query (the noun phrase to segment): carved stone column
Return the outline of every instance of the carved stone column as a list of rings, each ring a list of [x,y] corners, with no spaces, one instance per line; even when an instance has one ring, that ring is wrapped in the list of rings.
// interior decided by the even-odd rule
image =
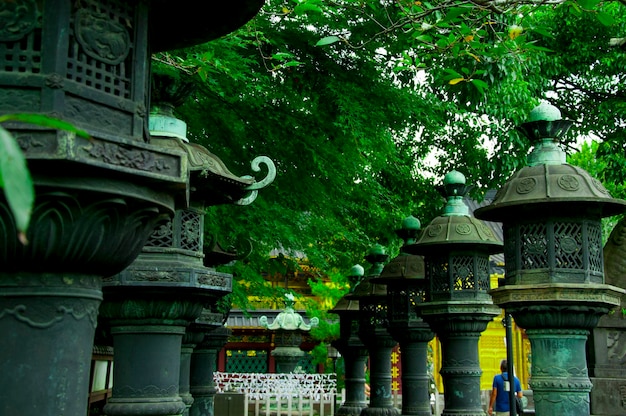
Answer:
[[[365,393],[365,372],[368,356],[368,350],[358,336],[359,328],[359,300],[349,298],[355,287],[364,274],[363,266],[356,265],[351,268],[348,278],[351,288],[351,292],[340,299],[336,306],[328,312],[339,315],[340,337],[331,343],[342,355],[344,363],[344,376],[346,395],[346,399],[336,411],[336,415],[351,416],[358,416],[367,405]]]
[[[271,182],[276,172],[272,163],[266,156],[253,161],[253,169],[259,170],[259,163],[266,163],[269,175],[259,183],[251,176],[237,177],[228,170],[220,159],[201,146],[186,143],[186,123],[173,117],[171,103],[182,99],[188,88],[167,77],[155,77],[155,95],[160,101],[154,106],[160,110],[152,114],[150,124],[154,142],[167,149],[178,149],[189,156],[189,205],[177,209],[174,216],[160,223],[155,229],[136,260],[123,272],[105,279],[103,289],[105,297],[100,310],[111,329],[115,357],[113,392],[105,408],[107,416],[166,416],[182,414],[192,399],[184,390],[180,396],[180,387],[189,385],[188,366],[182,367],[182,373],[186,378],[181,384],[182,339],[188,326],[198,318],[204,308],[209,307],[232,289],[232,276],[204,265],[204,218],[207,207],[225,203],[247,204],[253,201],[258,189]]]
[[[191,368],[190,391],[194,398],[190,411],[190,416],[214,416],[214,398],[217,391],[214,384],[213,375],[217,366],[217,355],[226,343],[231,332],[228,328],[221,326],[221,322],[211,322],[208,320],[203,320],[208,316],[204,315],[192,325],[189,330],[199,335],[202,339],[195,348],[191,360]]]
[[[385,285],[375,283],[383,268],[383,264],[390,258],[383,246],[376,244],[365,257],[372,265],[368,272],[367,277],[357,285],[351,297],[359,301],[359,323],[358,336],[369,352],[370,372],[370,405],[361,411],[361,416],[396,416],[401,413],[393,406],[392,391],[391,356],[393,348],[398,344],[388,331],[388,317],[387,290]]]
[[[494,301],[512,315],[518,325],[526,330],[532,349],[532,372],[531,385],[537,416],[553,415],[576,416],[590,414],[590,393],[592,385],[588,372],[585,345],[589,334],[598,324],[601,317],[620,304],[620,299],[626,291],[622,288],[605,284],[602,245],[602,218],[623,213],[626,209],[626,201],[614,199],[599,181],[580,168],[566,163],[566,155],[559,143],[574,122],[561,119],[560,111],[546,102],[531,111],[528,121],[518,128],[533,145],[525,166],[515,172],[499,191],[491,204],[476,211],[475,215],[486,220],[503,223],[506,276],[498,287],[490,292]],[[609,414],[616,414],[612,408]]]
[[[147,142],[146,120],[148,73],[148,10],[145,2],[97,1],[24,0],[19,2],[0,2],[0,13],[4,18],[0,30],[0,114],[27,113],[49,116],[68,122],[87,133],[90,139],[47,127],[22,123],[3,123],[24,151],[35,186],[36,199],[25,246],[18,241],[14,220],[0,190],[0,332],[4,335],[0,347],[0,415],[84,415],[87,410],[89,367],[99,304],[102,298],[101,278],[120,272],[136,258],[158,220],[173,213],[175,194],[184,194],[187,180],[186,156],[179,152],[157,148]]]
[[[415,243],[404,246],[404,252],[423,255],[427,285],[424,302],[417,303],[415,307],[419,315],[437,335],[442,345],[442,362],[440,373],[443,379],[445,405],[443,416],[484,416],[480,388],[481,370],[478,351],[480,336],[490,321],[500,313],[500,309],[494,305],[488,293],[490,286],[489,256],[502,251],[502,244],[484,223],[471,216],[463,198],[471,188],[465,184],[465,175],[453,170],[446,175],[440,190],[446,201],[442,214],[431,221]]]

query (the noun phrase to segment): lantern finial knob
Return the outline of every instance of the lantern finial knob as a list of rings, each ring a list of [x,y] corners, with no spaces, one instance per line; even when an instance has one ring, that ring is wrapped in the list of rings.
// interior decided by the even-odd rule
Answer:
[[[444,180],[444,184],[445,186],[450,185],[464,185],[466,184],[466,180],[465,175],[464,176],[461,172],[454,170],[451,171],[445,175]]]
[[[410,244],[414,244],[416,240],[419,235],[421,228],[421,224],[419,220],[413,216],[407,216],[402,222],[400,229],[395,230],[396,235],[404,241],[404,245]]]
[[[421,224],[419,220],[416,217],[412,216],[407,216],[402,222],[401,228],[403,229],[410,230],[418,230],[421,228]]]
[[[363,277],[365,272],[364,268],[360,265],[358,264],[354,264],[356,265],[352,266],[349,272],[348,276],[351,277],[355,277],[359,278]]]
[[[463,198],[472,187],[470,186],[466,186],[466,180],[465,175],[458,171],[453,170],[446,174],[443,181],[444,182],[443,186],[439,188],[440,192],[447,200],[443,215],[445,216],[456,215],[469,215],[469,210],[467,206],[463,201]]]
[[[556,107],[547,102],[543,101],[530,112],[528,122],[541,121],[556,121],[562,119],[560,110]]]
[[[562,119],[560,110],[549,103],[544,101],[534,108],[529,115],[528,121],[519,126],[518,130],[524,134],[534,146],[532,152],[528,155],[527,160],[528,166],[546,165],[560,165],[566,163],[566,156],[559,143],[572,125],[572,121]]]

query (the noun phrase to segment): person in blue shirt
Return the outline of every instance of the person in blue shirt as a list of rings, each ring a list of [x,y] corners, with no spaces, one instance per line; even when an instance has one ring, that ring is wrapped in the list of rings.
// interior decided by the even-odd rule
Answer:
[[[491,416],[510,416],[509,397],[509,388],[510,384],[507,369],[508,364],[506,360],[502,360],[500,364],[500,369],[502,373],[495,376],[493,382],[493,387],[490,399],[488,414]],[[521,398],[523,396],[520,382],[518,378],[514,376],[514,387],[517,397]]]

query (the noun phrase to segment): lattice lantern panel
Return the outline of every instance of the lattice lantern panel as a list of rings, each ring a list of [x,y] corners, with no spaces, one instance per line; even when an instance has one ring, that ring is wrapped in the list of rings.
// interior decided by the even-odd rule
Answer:
[[[202,211],[190,209],[184,210],[177,210],[172,220],[159,224],[155,229],[146,244],[146,247],[154,248],[149,251],[155,251],[155,249],[175,249],[180,251],[181,253],[198,256],[202,255],[203,243],[203,230],[204,224]]]
[[[372,299],[360,299],[360,310],[361,314],[360,319],[360,324],[359,331],[368,333],[377,328],[386,328],[388,325],[388,316],[387,311],[388,307],[385,301],[387,299],[376,297],[372,297]]]
[[[505,238],[505,260],[507,271],[506,284],[566,283],[603,283],[604,265],[603,267],[601,228],[600,220],[572,219],[553,219],[546,220],[542,218],[542,222],[520,222],[505,224],[504,228]]]
[[[149,60],[147,40],[147,8],[140,3],[121,0],[87,0],[68,2],[22,0],[18,2],[0,2],[0,14],[4,15],[0,36],[0,113],[42,113],[51,114],[70,122],[75,126],[87,129],[96,137],[107,135],[140,141],[144,139],[144,126],[147,115],[148,78],[146,68]],[[54,15],[54,18],[42,19],[43,14]]]
[[[430,291],[428,295],[428,301],[469,300],[489,300],[487,292],[490,288],[489,257],[487,253],[477,252],[452,251],[446,255],[434,255],[426,257],[426,274],[430,287]]]
[[[146,243],[146,246],[151,247],[173,247],[174,242],[172,222],[169,218],[168,220],[160,224],[156,227]]]
[[[419,319],[416,312],[416,305],[425,301],[425,287],[414,285],[414,287],[397,287],[393,285],[388,285],[387,291],[388,297],[389,321],[390,324],[414,321]]]

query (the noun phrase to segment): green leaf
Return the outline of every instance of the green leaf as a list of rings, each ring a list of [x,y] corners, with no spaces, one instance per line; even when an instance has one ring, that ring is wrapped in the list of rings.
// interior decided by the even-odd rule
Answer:
[[[17,228],[21,233],[25,233],[28,227],[34,202],[34,188],[32,180],[26,164],[25,157],[13,136],[5,129],[0,126],[0,176],[3,180],[4,193],[8,204],[14,217]]]
[[[462,75],[454,69],[446,68],[443,71],[447,73],[449,77],[456,78],[462,78]]]
[[[528,49],[539,51],[548,52],[554,52],[553,50],[540,46],[536,45],[534,41],[533,42],[529,42],[525,44],[525,47]]]
[[[282,60],[291,59],[293,58],[293,54],[289,53],[280,52],[272,55],[272,58],[278,60]]]
[[[415,40],[420,41],[426,43],[431,43],[433,39],[432,38],[431,36],[427,35],[420,35],[418,31],[414,37]]]
[[[436,46],[442,49],[445,49],[449,44],[448,40],[444,38],[441,38],[436,42]]]
[[[611,26],[615,24],[615,19],[609,14],[603,11],[599,11],[597,14],[597,17],[600,22],[601,23],[606,26]]]
[[[89,134],[67,122],[43,115],[37,114],[9,114],[0,116],[0,123],[8,121],[15,121],[33,124],[41,126],[72,132],[76,134],[77,136],[85,138],[90,138]]]
[[[471,9],[467,8],[463,8],[459,7],[457,8],[451,8],[449,12],[448,12],[443,20],[448,22],[453,20],[460,16],[462,14]]]
[[[578,4],[584,9],[587,10],[591,10],[595,8],[600,1],[601,0],[577,0]]]
[[[531,29],[529,29],[533,32],[545,37],[553,39],[554,37],[554,35],[550,32],[544,28],[540,27],[536,27]]]
[[[332,44],[340,40],[340,38],[336,36],[328,36],[321,39],[317,42],[315,46],[323,46],[327,45]]]
[[[489,86],[485,81],[478,79],[472,79],[471,82],[479,91],[479,92],[483,93],[488,87]]]
[[[314,4],[310,2],[305,2],[307,3],[302,3],[298,5],[294,8],[294,13],[298,15],[303,14],[304,14],[309,11],[320,13],[322,12],[322,9],[316,4]]]

